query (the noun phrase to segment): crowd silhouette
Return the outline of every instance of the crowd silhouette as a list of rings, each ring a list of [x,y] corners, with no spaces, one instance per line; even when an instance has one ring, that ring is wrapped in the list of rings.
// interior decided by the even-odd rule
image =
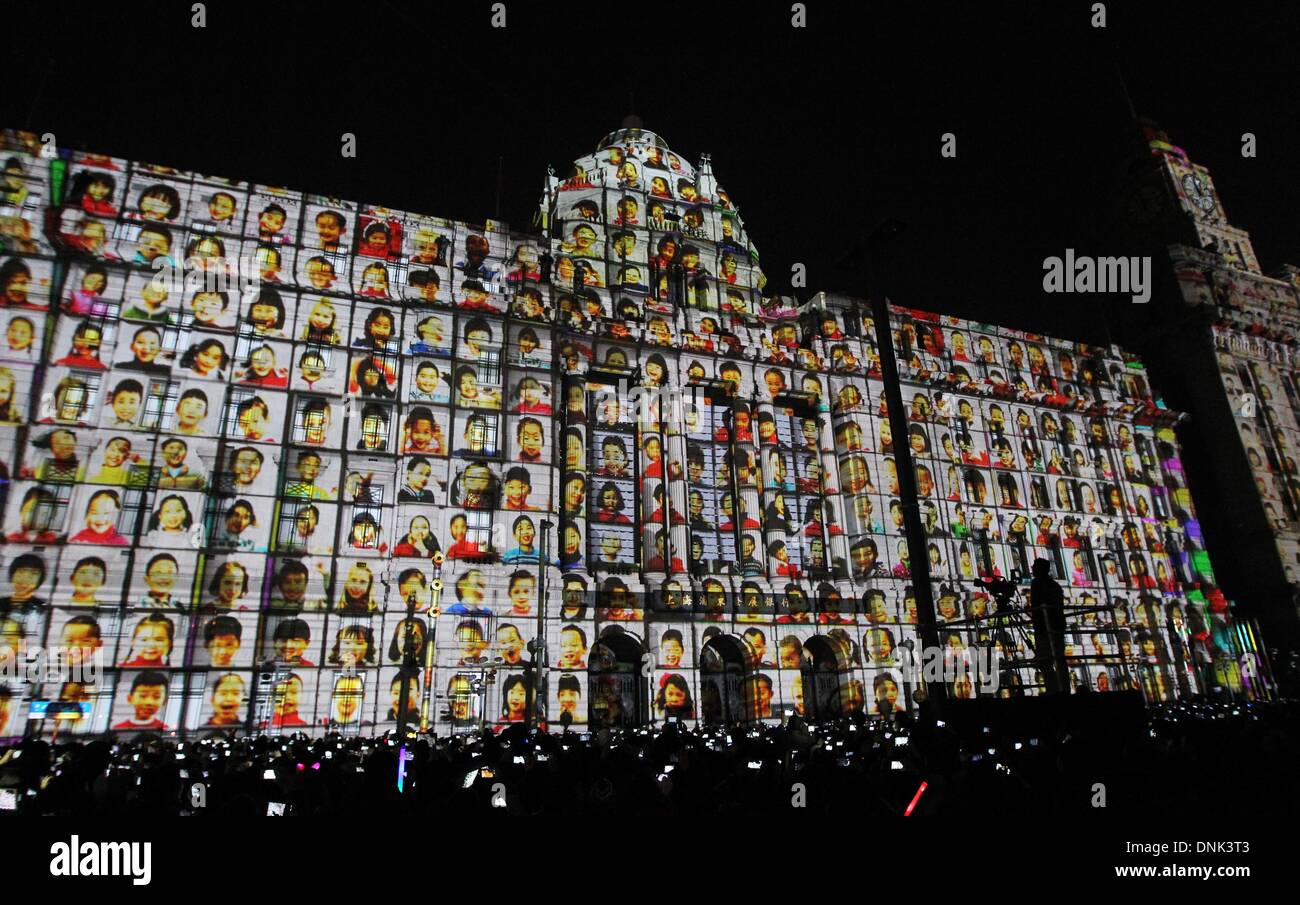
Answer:
[[[988,730],[963,737],[929,711],[888,721],[858,716],[812,725],[795,716],[782,725],[707,729],[671,724],[636,729],[531,733],[521,725],[493,734],[409,740],[402,792],[398,788],[400,742],[395,734],[373,737],[258,736],[179,743],[160,737],[63,743],[29,740],[0,752],[0,791],[25,815],[259,816],[271,809],[294,815],[668,815],[747,815],[779,812],[860,815],[988,815],[1097,813],[1097,784],[1102,783],[1107,814],[1251,814],[1293,811],[1300,790],[1291,766],[1299,753],[1296,705],[1288,700],[1261,705],[1202,701],[1167,705],[1150,710],[1145,731],[1128,734],[1076,727],[1041,736]]]

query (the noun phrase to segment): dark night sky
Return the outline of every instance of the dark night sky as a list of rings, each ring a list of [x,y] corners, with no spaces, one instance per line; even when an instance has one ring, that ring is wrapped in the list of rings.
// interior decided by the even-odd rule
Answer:
[[[1108,29],[1089,28],[1090,3],[906,4],[905,9],[811,0],[808,29],[790,28],[790,3],[725,4],[508,2],[508,28],[490,29],[488,2],[402,4],[208,3],[208,28],[191,29],[189,3],[75,6],[53,18],[48,6],[22,1],[10,5],[0,123],[56,133],[60,144],[478,222],[495,214],[498,158],[502,158],[501,219],[528,227],[548,161],[562,171],[634,110],[680,154],[711,153],[718,178],[738,204],[774,288],[788,291],[791,262],[807,264],[810,289],[863,290],[865,276],[835,268],[855,238],[888,216],[909,224],[891,255],[887,287],[899,303],[1085,339],[1105,339],[1096,305],[1041,294],[1042,259],[1069,246],[1126,255],[1099,227],[1104,203],[1132,140],[1127,110],[1115,73],[1118,59],[1138,112],[1154,118],[1215,177],[1231,221],[1251,231],[1264,270],[1300,259],[1294,240],[1300,169],[1295,3],[1239,4],[1229,7],[1109,3]],[[1245,161],[1238,151],[1243,130],[1258,135],[1259,158]],[[940,133],[957,134],[958,159],[940,159]],[[342,132],[358,135],[358,158],[339,157]]]

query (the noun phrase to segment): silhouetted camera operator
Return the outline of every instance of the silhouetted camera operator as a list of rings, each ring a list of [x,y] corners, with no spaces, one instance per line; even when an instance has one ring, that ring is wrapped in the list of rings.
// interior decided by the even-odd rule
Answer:
[[[1067,693],[1071,687],[1064,653],[1065,613],[1065,596],[1060,586],[1052,579],[1050,562],[1044,559],[1037,559],[1033,564],[1029,606],[1034,632],[1035,659],[1044,678],[1047,694]]]

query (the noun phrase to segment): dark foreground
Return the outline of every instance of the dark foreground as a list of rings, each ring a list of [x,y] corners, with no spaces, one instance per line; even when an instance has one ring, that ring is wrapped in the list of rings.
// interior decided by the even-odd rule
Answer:
[[[177,743],[154,738],[116,745],[106,741],[54,745],[34,740],[0,754],[0,789],[16,790],[19,815],[264,815],[271,803],[296,815],[637,814],[690,815],[800,814],[901,815],[916,798],[913,814],[1189,815],[1195,817],[1294,813],[1300,794],[1294,768],[1300,751],[1297,703],[1239,705],[1203,702],[1154,710],[1134,729],[1108,726],[1105,720],[1048,729],[1002,722],[989,730],[927,715],[888,723],[851,718],[809,727],[796,718],[789,726],[723,730],[658,729],[532,735],[515,726],[496,736],[420,740],[409,747],[403,793],[397,787],[399,756],[397,739],[266,737]]]

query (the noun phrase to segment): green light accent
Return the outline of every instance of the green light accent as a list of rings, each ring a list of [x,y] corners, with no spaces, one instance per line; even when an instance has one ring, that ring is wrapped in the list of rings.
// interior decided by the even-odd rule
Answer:
[[[62,159],[57,159],[50,162],[49,169],[49,181],[53,206],[61,205],[63,201],[68,166],[66,161]]]
[[[1192,551],[1191,560],[1197,572],[1213,582],[1214,574],[1210,562],[1208,552],[1201,550]]]

